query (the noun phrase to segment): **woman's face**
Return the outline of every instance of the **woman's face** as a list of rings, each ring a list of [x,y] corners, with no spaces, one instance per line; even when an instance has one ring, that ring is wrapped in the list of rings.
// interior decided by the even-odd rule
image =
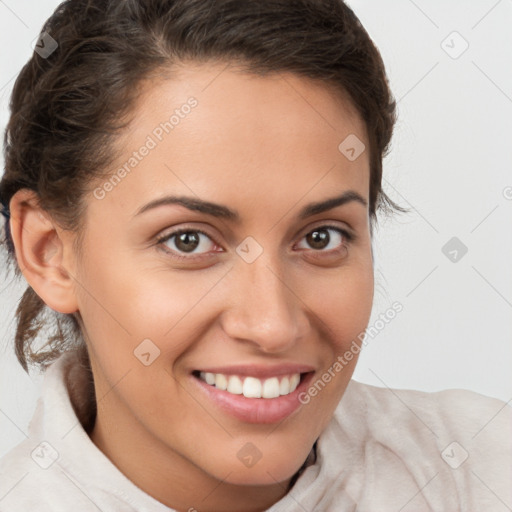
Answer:
[[[287,480],[299,469],[333,413],[353,373],[358,356],[335,365],[368,325],[373,297],[373,274],[368,210],[369,190],[369,151],[365,126],[349,103],[323,86],[289,73],[257,78],[221,64],[188,65],[172,80],[147,82],[136,106],[133,121],[118,142],[123,154],[111,168],[111,176],[97,182],[87,199],[86,223],[81,262],[76,261],[76,293],[94,374],[99,415],[91,438],[130,477],[158,497],[169,484],[169,475],[184,482],[215,480],[227,485],[274,485]],[[362,198],[315,208],[309,206],[342,196],[350,191]],[[191,208],[171,201],[171,197],[187,200]]]

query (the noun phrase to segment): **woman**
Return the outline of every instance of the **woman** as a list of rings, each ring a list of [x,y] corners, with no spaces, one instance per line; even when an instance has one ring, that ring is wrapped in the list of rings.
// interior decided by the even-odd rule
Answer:
[[[351,381],[371,312],[374,291],[372,237],[378,210],[402,210],[381,189],[382,165],[395,122],[395,107],[379,53],[351,10],[340,1],[325,1],[70,0],[62,4],[45,25],[34,54],[15,83],[6,138],[6,169],[0,188],[7,223],[6,244],[14,268],[29,284],[17,311],[16,353],[21,364],[48,366],[41,398],[27,439],[1,460],[0,510],[76,510],[200,511],[491,510],[510,502],[510,444],[506,430],[511,411],[502,402],[467,391],[399,393]],[[36,348],[36,337],[50,311],[56,331],[43,348]]]

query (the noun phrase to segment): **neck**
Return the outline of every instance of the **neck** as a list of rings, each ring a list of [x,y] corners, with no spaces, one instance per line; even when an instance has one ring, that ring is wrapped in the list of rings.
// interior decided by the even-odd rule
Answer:
[[[161,443],[158,447],[153,440],[148,440],[141,425],[121,425],[117,420],[113,422],[103,417],[100,406],[90,437],[95,444],[117,467],[123,474],[145,492],[165,505],[178,511],[192,512],[196,509],[202,512],[260,512],[269,508],[287,494],[292,478],[282,482],[277,482],[273,485],[238,485],[227,483],[228,475],[222,480],[217,479]],[[147,441],[140,442],[141,438]]]

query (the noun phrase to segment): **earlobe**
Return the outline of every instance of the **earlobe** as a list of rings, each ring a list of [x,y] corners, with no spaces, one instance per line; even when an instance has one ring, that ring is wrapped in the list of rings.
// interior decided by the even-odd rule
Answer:
[[[42,300],[52,309],[61,313],[73,313],[78,310],[73,276],[69,269],[65,267],[67,263],[65,257],[72,250],[68,239],[63,237],[63,231],[58,228],[49,215],[40,206],[35,192],[28,189],[22,189],[15,193],[10,202],[10,228],[14,246],[16,258],[21,271],[28,283]]]

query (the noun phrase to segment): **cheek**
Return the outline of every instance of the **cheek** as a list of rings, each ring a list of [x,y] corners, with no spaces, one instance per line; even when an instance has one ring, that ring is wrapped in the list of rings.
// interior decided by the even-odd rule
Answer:
[[[302,296],[307,297],[305,301],[311,309],[321,319],[321,326],[324,330],[325,336],[337,356],[347,350],[355,339],[359,344],[370,319],[374,294],[374,281],[373,268],[370,260],[359,260],[355,265],[341,267],[334,272],[307,281],[302,289]],[[306,286],[316,291],[307,295]]]
[[[358,268],[344,269],[327,279],[317,280],[316,294],[310,294],[308,304],[318,314],[323,332],[325,354],[324,365],[321,371],[310,384],[303,398],[315,411],[313,416],[317,425],[326,424],[341,398],[353,374],[362,346],[362,342],[371,314],[374,290],[373,270],[370,260],[369,264],[363,261]]]
[[[349,349],[355,339],[360,346],[362,337],[370,319],[372,309],[374,288],[373,273],[368,273],[364,279],[360,279],[354,282],[352,286],[347,285],[347,291],[339,298],[339,308],[331,308],[332,317],[344,332],[344,335],[338,348],[339,351],[345,351]]]
[[[116,255],[113,250],[104,247],[99,257],[92,254],[84,258],[85,263],[78,276],[80,284],[77,288],[79,308],[89,339],[95,352],[113,369],[133,362],[134,352],[143,341],[149,339],[157,346],[152,350],[164,352],[172,360],[185,350],[188,342],[201,328],[201,319],[213,313],[206,297],[225,271],[204,273],[199,277],[197,273],[179,272],[161,264],[148,266],[121,253]]]

